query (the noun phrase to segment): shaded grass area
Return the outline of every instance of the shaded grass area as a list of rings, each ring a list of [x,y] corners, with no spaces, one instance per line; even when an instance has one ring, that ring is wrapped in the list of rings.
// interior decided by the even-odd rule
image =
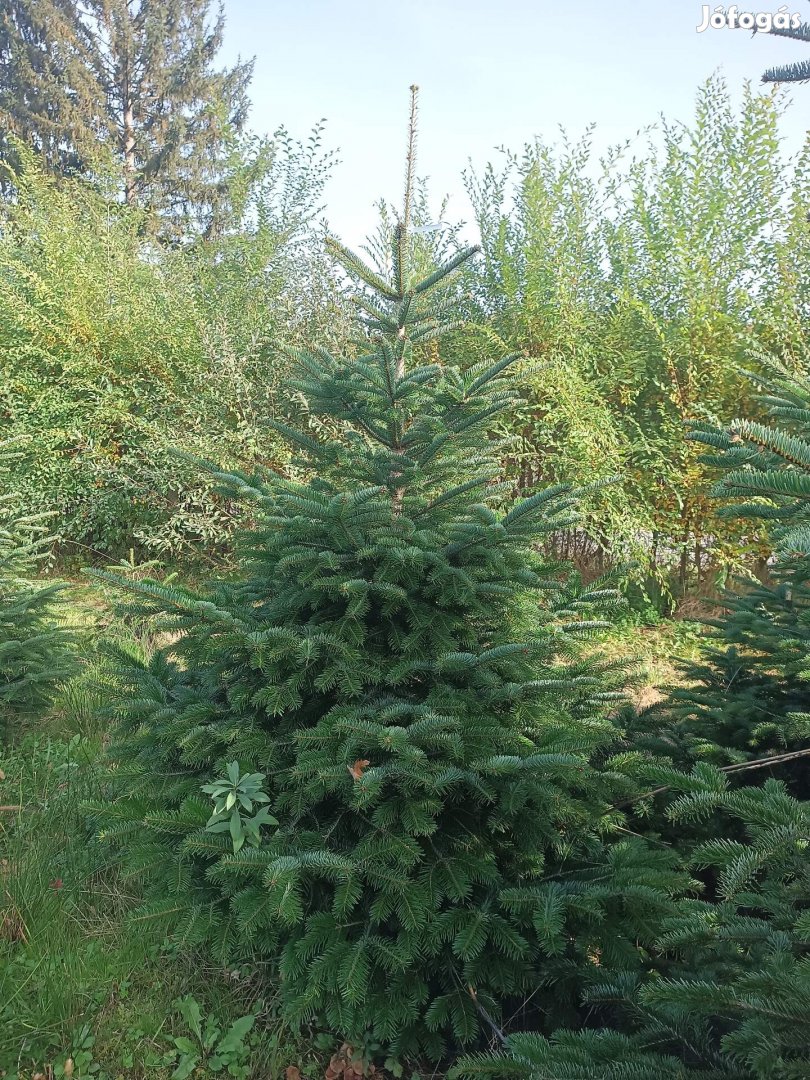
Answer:
[[[178,951],[162,939],[159,929],[132,922],[132,912],[139,902],[138,883],[118,867],[112,850],[91,835],[81,806],[104,796],[103,752],[110,722],[103,709],[109,677],[99,643],[104,639],[146,653],[154,644],[145,625],[114,615],[103,588],[74,582],[62,617],[76,634],[81,662],[79,674],[60,690],[47,714],[9,728],[10,740],[0,752],[0,864],[0,1074],[11,1080],[60,1080],[66,1078],[185,1080],[188,1076],[280,1077],[291,1064],[305,1076],[322,1076],[328,1037],[294,1037],[275,1016],[272,976],[265,972],[221,970],[200,957]],[[632,696],[639,707],[650,703],[663,685],[678,680],[674,657],[694,655],[700,639],[697,623],[654,621],[633,614],[598,642],[605,659],[635,661],[638,677]]]
[[[598,651],[605,660],[626,662],[630,665],[632,677],[628,695],[634,707],[642,711],[662,698],[665,688],[678,685],[683,682],[679,662],[696,660],[700,654],[704,630],[701,622],[684,619],[662,619],[648,613],[640,614],[633,612],[619,622],[599,640]]]

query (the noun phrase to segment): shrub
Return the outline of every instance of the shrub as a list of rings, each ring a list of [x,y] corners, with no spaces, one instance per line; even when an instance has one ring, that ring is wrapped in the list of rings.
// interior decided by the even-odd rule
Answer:
[[[214,457],[227,467],[286,466],[286,451],[260,418],[295,408],[277,397],[285,366],[278,354],[279,343],[295,341],[302,327],[313,321],[313,296],[338,337],[342,323],[337,310],[322,298],[333,293],[330,271],[312,247],[318,232],[312,222],[330,165],[318,130],[304,147],[280,131],[272,148],[251,149],[240,172],[239,217],[224,235],[169,250],[143,238],[144,214],[119,202],[113,191],[45,177],[24,152],[22,169],[15,177],[15,197],[0,204],[0,347],[5,361],[0,410],[8,434],[29,436],[10,479],[24,513],[54,512],[62,556],[115,556],[136,547],[158,557],[211,557],[228,548],[237,508],[215,491],[212,482],[172,451]]]

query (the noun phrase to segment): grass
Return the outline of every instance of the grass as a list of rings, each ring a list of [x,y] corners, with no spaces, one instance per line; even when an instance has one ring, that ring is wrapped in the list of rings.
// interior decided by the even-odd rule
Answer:
[[[631,700],[636,708],[643,709],[660,700],[666,687],[677,685],[682,681],[679,661],[695,661],[699,655],[703,629],[699,622],[688,620],[666,620],[650,615],[646,617],[634,613],[621,621],[599,640],[599,653],[605,660],[622,660],[631,663],[635,680],[630,689]]]

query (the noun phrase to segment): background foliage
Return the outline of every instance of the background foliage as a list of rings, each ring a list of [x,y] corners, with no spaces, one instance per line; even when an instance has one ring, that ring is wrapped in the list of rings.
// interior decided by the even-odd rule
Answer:
[[[504,341],[542,362],[511,428],[520,440],[514,466],[521,487],[563,476],[575,479],[621,475],[621,484],[606,490],[594,506],[588,537],[571,538],[571,549],[592,559],[609,549],[614,557],[624,548],[661,579],[675,566],[677,590],[713,581],[758,550],[755,533],[717,520],[697,449],[684,439],[684,424],[697,416],[735,416],[751,409],[751,394],[738,369],[763,350],[793,362],[800,348],[807,297],[807,155],[790,164],[783,162],[778,143],[779,96],[745,89],[738,112],[721,78],[714,78],[699,91],[694,120],[689,126],[666,121],[596,160],[590,131],[576,143],[563,136],[558,147],[537,142],[466,179],[486,255],[475,284],[480,311]]]
[[[263,419],[279,410],[278,391],[286,369],[279,348],[322,323],[340,322],[340,300],[318,242],[317,212],[332,158],[322,150],[320,129],[303,145],[280,130],[272,147],[248,144],[240,177],[238,216],[223,237],[176,249],[163,249],[143,237],[141,212],[121,204],[112,192],[75,183],[58,183],[40,172],[30,155],[15,179],[15,197],[0,204],[0,345],[4,376],[0,393],[0,417],[4,434],[31,436],[13,469],[12,485],[27,513],[52,512],[63,553],[88,559],[141,547],[160,555],[217,554],[230,534],[234,509],[170,451],[188,451],[232,465],[282,467],[287,459]]]

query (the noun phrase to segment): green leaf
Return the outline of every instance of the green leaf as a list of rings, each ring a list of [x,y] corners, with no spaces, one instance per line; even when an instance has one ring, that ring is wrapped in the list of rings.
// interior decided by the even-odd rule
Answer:
[[[199,1054],[199,1046],[193,1042],[189,1038],[182,1036],[174,1038],[175,1047],[186,1055],[195,1056]]]
[[[198,1040],[202,1040],[201,1009],[199,1004],[193,996],[188,995],[183,998],[176,1001],[175,1005],[191,1031],[197,1036]]]
[[[255,1023],[255,1015],[245,1015],[234,1021],[217,1046],[217,1053],[221,1055],[239,1053],[245,1049],[244,1039]]]
[[[189,1055],[184,1055],[180,1060],[177,1066],[171,1075],[173,1080],[186,1080],[193,1072],[197,1066],[197,1058]]]

